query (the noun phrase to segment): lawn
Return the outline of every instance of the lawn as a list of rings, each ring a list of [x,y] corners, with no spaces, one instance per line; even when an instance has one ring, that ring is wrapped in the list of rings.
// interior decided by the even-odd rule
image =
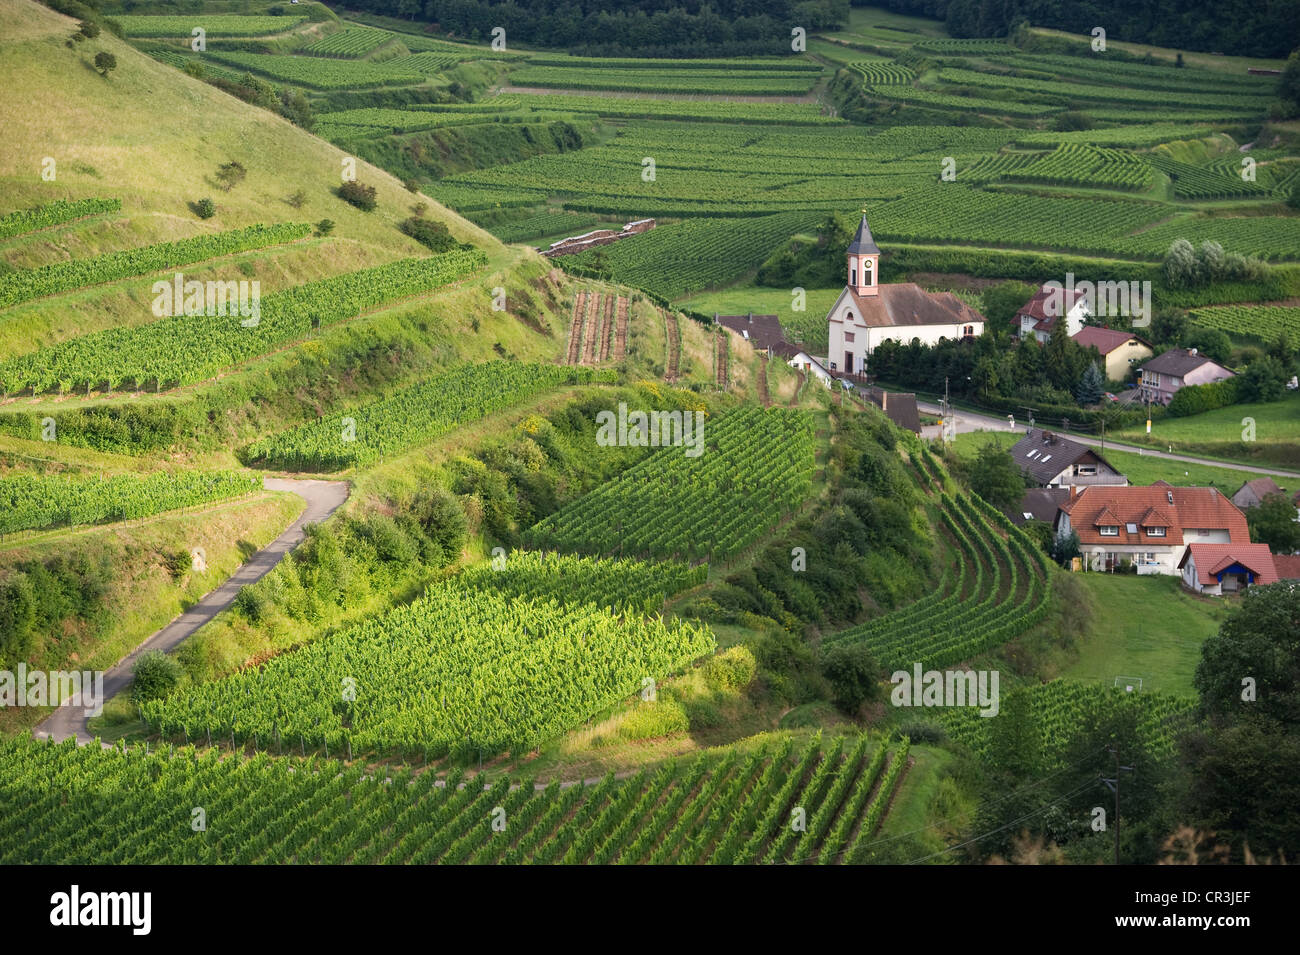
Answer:
[[[1157,458],[1136,452],[1122,451],[1109,447],[1101,454],[1110,464],[1126,476],[1132,485],[1148,485],[1160,479],[1177,486],[1215,486],[1232,494],[1245,482],[1266,475],[1229,468]],[[993,440],[1008,449],[1014,442],[1010,434],[999,432],[973,432],[957,435],[954,446],[958,455],[965,459],[972,459],[982,445]]]
[[[1294,392],[1277,401],[1236,405],[1184,418],[1165,418],[1153,421],[1152,434],[1147,436],[1144,425],[1117,433],[1115,437],[1130,442],[1186,454],[1201,453],[1206,455],[1262,464],[1273,463],[1286,467],[1300,467],[1300,392]],[[1248,431],[1253,421],[1253,437]]]
[[[1087,633],[1078,635],[1080,657],[1059,674],[1064,677],[1111,685],[1117,676],[1142,678],[1143,689],[1193,696],[1192,678],[1200,658],[1201,643],[1215,632],[1237,598],[1195,597],[1181,588],[1181,579],[1169,576],[1139,576],[1092,573],[1078,575],[1092,599],[1092,619]]]
[[[797,312],[792,309],[793,299],[791,290],[743,286],[703,293],[673,303],[677,307],[696,311],[709,315],[718,314],[777,314],[788,338],[793,341],[801,335],[803,344],[815,355],[824,354],[827,346],[828,327],[826,316],[843,288],[806,290],[805,310]]]

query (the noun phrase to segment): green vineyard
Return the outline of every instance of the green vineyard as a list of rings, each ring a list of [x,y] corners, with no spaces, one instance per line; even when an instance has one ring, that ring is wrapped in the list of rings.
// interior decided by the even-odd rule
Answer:
[[[397,770],[388,778],[330,759],[220,758],[215,750],[171,749],[150,753],[47,744],[19,738],[0,739],[0,795],[8,808],[0,840],[0,863],[73,864],[342,864],[849,864],[866,860],[909,764],[908,746],[863,737],[797,742],[788,737],[760,744],[748,755],[732,750],[645,769],[622,781],[611,774],[592,785],[536,785],[528,778],[470,782],[459,769],[442,781],[431,774]],[[193,808],[203,809],[203,831],[190,827]]]
[[[458,579],[463,585],[522,599],[552,599],[561,604],[582,605],[589,604],[618,613],[656,613],[668,598],[707,581],[708,564],[692,566],[675,562],[645,562],[627,559],[616,560],[517,550],[464,570]]]
[[[1046,615],[1049,593],[1046,562],[1040,550],[1001,514],[973,496],[942,493],[936,506],[952,546],[939,586],[930,595],[910,605],[853,628],[825,637],[823,645],[864,644],[887,671],[910,670],[918,662],[924,670],[948,666],[968,659],[1008,641],[1037,624]]]
[[[41,477],[22,475],[0,476],[0,536],[17,531],[135,519],[173,509],[208,504],[256,492],[262,487],[260,478],[235,471],[208,472],[184,471],[176,474],[155,473],[142,476],[131,474],[102,478]]]
[[[546,598],[524,599],[450,582],[432,586],[416,601],[275,658],[259,668],[242,671],[142,705],[142,718],[164,738],[230,740],[281,752],[307,746],[334,753],[369,752],[425,759],[468,758],[508,752],[519,756],[641,690],[645,679],[661,679],[715,649],[717,643],[706,626],[633,616],[616,616],[591,604],[561,606]]]
[[[86,198],[77,200],[59,200],[28,209],[19,210],[0,216],[0,239],[16,236],[91,215],[120,211],[122,200],[115,198]]]
[[[524,537],[530,547],[612,555],[647,556],[725,562],[756,541],[766,529],[798,510],[810,492],[814,466],[815,441],[811,419],[806,413],[744,406],[718,419],[703,421],[703,451],[696,457],[687,456],[685,447],[663,447],[616,478],[531,528]]]
[[[1197,324],[1222,330],[1230,335],[1247,337],[1266,342],[1275,342],[1279,335],[1285,333],[1294,341],[1300,340],[1300,306],[1230,305],[1198,308],[1190,313],[1191,317]]]
[[[75,259],[32,269],[12,271],[0,276],[0,309],[36,298],[58,294],[83,287],[182,266],[208,259],[291,242],[309,235],[311,226],[299,223],[284,223],[273,225],[259,225],[100,255],[86,259]]]
[[[310,334],[313,329],[354,318],[363,311],[441,287],[479,268],[485,260],[481,251],[455,251],[425,259],[408,259],[298,286],[268,296],[259,304],[260,315],[245,318],[230,308],[225,315],[176,315],[139,326],[112,329],[76,338],[0,364],[0,388],[9,393],[27,388],[37,393],[57,389],[105,387],[111,390],[154,383],[158,387],[202,381],[224,368]]]
[[[456,427],[520,403],[553,387],[613,380],[612,372],[583,368],[503,362],[483,364],[467,364],[360,407],[331,415],[256,443],[245,450],[244,460],[297,470],[332,471],[367,462],[432,439]]]
[[[368,54],[391,39],[392,34],[384,30],[364,28],[345,28],[303,48],[298,52],[309,55],[350,58],[359,58]]]
[[[270,35],[291,30],[303,21],[301,17],[259,16],[203,13],[187,15],[115,15],[115,19],[129,37],[167,38],[189,41],[195,28],[203,28],[209,37],[245,37]]]
[[[1176,733],[1191,717],[1194,701],[1187,698],[1150,692],[1128,693],[1121,688],[1057,679],[1048,683],[1020,689],[1004,695],[1002,709],[1016,705],[1010,697],[1021,695],[1027,699],[1030,718],[1040,734],[1043,755],[1050,769],[1058,766],[1061,755],[1082,722],[1081,716],[1090,710],[1108,711],[1131,707],[1137,710],[1139,730],[1154,753],[1172,755]],[[967,707],[935,708],[934,713],[951,738],[971,748],[978,755],[983,756],[989,753],[991,720],[980,717],[976,711]]]

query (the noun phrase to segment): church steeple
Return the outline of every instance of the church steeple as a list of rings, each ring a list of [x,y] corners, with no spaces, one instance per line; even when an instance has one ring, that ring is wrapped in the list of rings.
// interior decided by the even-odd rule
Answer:
[[[864,211],[859,227],[847,250],[848,270],[848,284],[858,296],[874,296],[878,294],[877,274],[880,251],[873,238]]]

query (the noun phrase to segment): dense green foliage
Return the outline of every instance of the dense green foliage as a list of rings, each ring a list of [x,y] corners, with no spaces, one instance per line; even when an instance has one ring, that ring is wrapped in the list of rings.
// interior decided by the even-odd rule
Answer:
[[[244,671],[143,706],[144,718],[165,736],[196,735],[210,728],[215,737],[231,735],[262,748],[300,740],[338,752],[346,745],[379,752],[465,757],[503,752],[523,753],[640,689],[644,677],[661,678],[716,647],[708,629],[646,618],[616,617],[589,604],[561,607],[550,600],[510,598],[490,591],[448,583],[433,586],[412,603],[273,659],[259,669]]]
[[[25,530],[135,519],[172,509],[207,504],[258,491],[261,487],[260,478],[236,471],[209,472],[187,470],[174,474],[159,472],[144,475],[124,474],[107,477],[39,477],[17,474],[0,478],[0,535]]]
[[[0,861],[7,863],[384,863],[743,864],[786,862],[848,863],[865,861],[908,764],[907,741],[893,747],[866,736],[796,743],[791,737],[761,744],[751,753],[707,754],[617,781],[612,773],[593,785],[535,787],[531,779],[502,778],[486,787],[453,770],[444,781],[433,774],[394,770],[391,780],[337,760],[280,760],[261,753],[249,760],[222,759],[215,750],[110,751],[12,738],[0,742],[0,793],[6,794],[7,823],[0,835]],[[192,832],[190,814],[157,812],[158,804],[203,805],[206,829]],[[807,814],[805,832],[789,826],[795,806]],[[105,812],[98,804],[103,793],[112,792],[115,811]],[[68,803],[89,808],[69,812]]]
[[[87,259],[76,259],[27,270],[17,270],[0,276],[0,307],[5,307],[35,298],[57,294],[86,286],[172,268],[208,259],[289,242],[302,238],[310,232],[310,226],[298,223],[282,223],[269,225],[260,224],[226,232],[201,235],[175,241],[104,254]]]

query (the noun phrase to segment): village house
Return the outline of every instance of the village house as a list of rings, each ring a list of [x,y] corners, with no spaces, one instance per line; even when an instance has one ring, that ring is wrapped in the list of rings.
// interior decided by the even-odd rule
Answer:
[[[1122,382],[1136,376],[1138,366],[1153,356],[1153,350],[1147,342],[1127,332],[1096,326],[1085,326],[1071,336],[1076,343],[1085,348],[1094,346],[1101,355],[1105,377],[1109,380]]]
[[[1017,526],[1022,526],[1031,521],[1038,521],[1048,524],[1055,530],[1058,521],[1060,508],[1069,498],[1069,487],[1054,486],[1027,489],[1018,505],[1005,511],[1006,516]]]
[[[984,317],[950,292],[930,293],[911,283],[878,284],[880,250],[872,238],[865,214],[847,252],[847,284],[827,315],[829,327],[829,353],[827,363],[829,370],[855,375],[863,374],[867,357],[880,342],[887,340],[906,342],[918,339],[925,344],[934,344],[941,340],[971,338],[983,333],[985,322]]]
[[[1200,594],[1217,596],[1236,593],[1252,585],[1267,585],[1278,581],[1274,557],[1265,543],[1233,544],[1214,544],[1194,543],[1189,545],[1179,565],[1185,587]]]
[[[1161,481],[1149,486],[1113,486],[1097,485],[1071,489],[1070,498],[1061,506],[1057,529],[1059,535],[1078,534],[1080,549],[1090,570],[1113,570],[1125,562],[1133,562],[1139,574],[1178,574],[1185,548],[1191,544],[1250,544],[1250,535],[1245,517],[1226,495],[1214,488],[1173,486]]]
[[[1285,492],[1270,477],[1262,477],[1245,482],[1232,496],[1233,503],[1243,511],[1260,505],[1265,497],[1271,494]]]
[[[1178,390],[1185,386],[1209,384],[1234,377],[1234,373],[1218,363],[1198,353],[1197,348],[1187,349],[1171,349],[1142,365],[1140,369],[1140,393],[1142,400],[1157,404],[1168,405]]]
[[[1073,485],[1128,485],[1127,478],[1111,465],[1094,449],[1050,431],[1031,428],[1009,451],[1018,469],[1040,487],[1063,487]]]
[[[1021,338],[1032,336],[1041,343],[1047,343],[1058,317],[1057,310],[1064,311],[1067,333],[1072,336],[1082,329],[1084,320],[1089,314],[1086,297],[1083,291],[1076,289],[1054,289],[1045,285],[1017,312],[1014,318],[1014,334]]]

